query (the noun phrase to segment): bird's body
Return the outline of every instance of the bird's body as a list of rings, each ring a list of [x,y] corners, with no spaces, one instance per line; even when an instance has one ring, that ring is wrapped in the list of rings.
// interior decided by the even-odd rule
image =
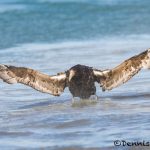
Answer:
[[[82,65],[76,65],[71,68],[68,70],[62,73],[58,73],[57,75],[50,76],[42,73],[38,71],[32,69],[21,67],[10,66],[4,65],[0,65],[0,79],[9,84],[20,83],[27,85],[41,92],[51,94],[55,96],[59,96],[64,90],[67,86],[74,98],[75,97],[79,97],[85,99],[89,98],[90,96],[95,94],[96,92],[95,82],[98,82],[102,88],[103,91],[107,90],[111,90],[116,87],[117,87],[126,82],[130,79],[136,74],[143,68],[145,68],[149,69],[150,67],[150,48],[142,53],[128,59],[116,67],[112,69],[102,70],[94,69],[94,68]]]
[[[77,97],[84,98],[82,99],[88,98],[92,95],[95,95],[96,92],[95,81],[93,70],[92,68],[87,66],[81,65],[77,65],[75,66],[74,66],[67,71],[67,75],[68,77],[67,79],[68,87],[73,96],[73,97]]]

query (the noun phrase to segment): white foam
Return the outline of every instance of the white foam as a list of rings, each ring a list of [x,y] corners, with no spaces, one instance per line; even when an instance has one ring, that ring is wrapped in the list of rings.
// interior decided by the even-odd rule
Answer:
[[[0,4],[0,13],[3,13],[8,11],[21,10],[25,9],[25,6],[21,4],[10,4],[12,5],[8,4]]]
[[[141,51],[149,48],[150,46],[149,42],[150,40],[150,35],[138,35],[140,36],[134,35],[129,35],[131,36],[121,37],[113,37],[100,39],[96,39],[84,41],[68,41],[53,43],[27,43],[18,45],[15,47],[4,49],[0,51],[0,52],[7,51],[32,51],[30,50],[37,51],[46,51],[70,50],[82,51],[83,49],[84,51],[87,49],[92,51],[95,49],[102,50],[103,53],[109,52],[112,50],[114,50],[118,52],[120,51],[120,52],[124,51],[133,50]]]

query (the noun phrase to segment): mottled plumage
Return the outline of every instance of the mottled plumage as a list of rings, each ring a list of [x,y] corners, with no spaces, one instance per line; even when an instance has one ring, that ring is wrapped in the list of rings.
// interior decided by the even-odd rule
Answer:
[[[136,74],[143,68],[145,69],[149,69],[150,67],[150,49],[147,50],[140,54],[130,58],[131,59],[126,60],[122,63],[116,67],[112,69],[101,72],[104,74],[102,75],[95,72],[96,77],[97,75],[97,80],[100,84],[102,88],[103,91],[107,90],[111,90],[116,87],[117,87],[126,82],[130,79]]]
[[[102,88],[103,91],[107,90],[111,90],[116,87],[126,82],[130,79],[136,74],[143,68],[145,68],[149,69],[150,67],[150,49],[148,49],[148,50],[125,61],[118,66],[112,69],[105,70],[101,70],[95,69],[94,68],[82,65],[78,65],[74,66],[65,72],[63,73],[59,73],[56,75],[50,76],[31,69],[22,67],[17,67],[4,65],[0,65],[0,78],[5,82],[11,84],[17,83],[21,83],[29,86],[41,92],[48,93],[53,95],[58,96],[63,92],[66,87],[68,87],[73,96],[73,97],[88,98],[92,95],[95,95],[96,91],[95,82],[98,82]]]

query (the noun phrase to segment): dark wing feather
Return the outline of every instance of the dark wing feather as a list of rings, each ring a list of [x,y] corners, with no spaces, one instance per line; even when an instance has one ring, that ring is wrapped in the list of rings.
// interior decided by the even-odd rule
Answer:
[[[44,93],[48,93],[53,95],[58,96],[63,92],[65,87],[66,87],[66,74],[64,73],[59,74],[54,76],[50,76],[39,72],[28,68],[18,67],[2,65],[0,65],[0,77],[3,81],[8,83],[10,84],[17,83],[21,83],[29,86],[39,91]]]
[[[150,50],[148,50],[144,52],[129,59],[125,61],[118,66],[110,70],[103,71],[93,70],[94,74],[96,78],[96,81],[99,82],[103,90],[103,91],[108,90],[110,90],[121,85],[126,82],[130,79],[136,74],[143,68],[150,68]]]

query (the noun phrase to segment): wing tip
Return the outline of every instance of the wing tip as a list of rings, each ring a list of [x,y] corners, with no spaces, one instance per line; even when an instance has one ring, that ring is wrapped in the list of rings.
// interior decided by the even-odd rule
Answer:
[[[10,72],[8,70],[8,66],[6,65],[0,64],[0,79],[4,80],[2,81],[8,83],[8,84],[12,84],[17,83],[17,79],[16,81],[15,77],[13,77],[7,73]]]

